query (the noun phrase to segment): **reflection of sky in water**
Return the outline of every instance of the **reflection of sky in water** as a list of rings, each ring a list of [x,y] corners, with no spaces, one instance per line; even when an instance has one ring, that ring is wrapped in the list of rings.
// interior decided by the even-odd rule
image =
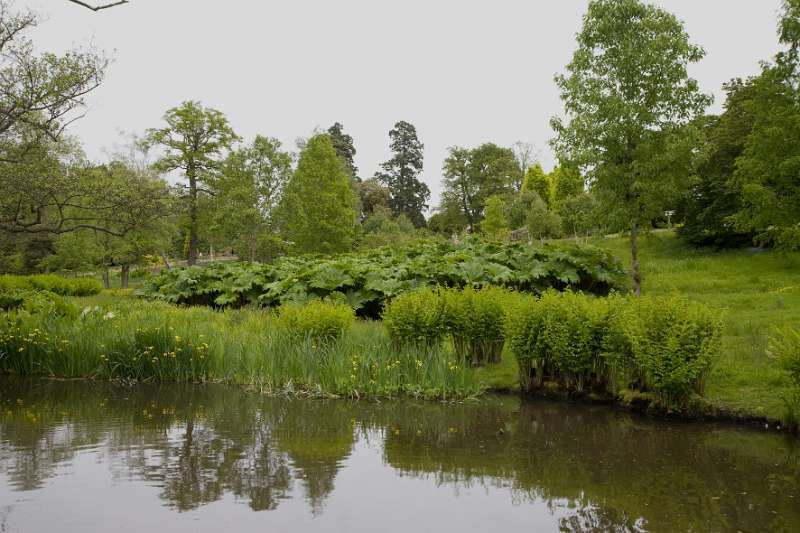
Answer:
[[[143,387],[121,390],[105,384],[13,382],[0,380],[0,531],[215,531],[227,529],[238,531],[557,531],[800,530],[800,442],[785,437],[725,426],[655,422],[621,414],[605,408],[503,399],[457,405],[405,402],[375,404],[270,399],[220,387]]]

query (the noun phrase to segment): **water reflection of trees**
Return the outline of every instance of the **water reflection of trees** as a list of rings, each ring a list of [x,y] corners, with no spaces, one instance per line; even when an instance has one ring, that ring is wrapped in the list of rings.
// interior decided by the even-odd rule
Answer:
[[[510,484],[517,497],[546,501],[555,509],[567,507],[569,516],[560,521],[563,531],[694,531],[739,529],[748,530],[788,530],[800,523],[800,506],[786,495],[800,492],[800,452],[797,445],[774,435],[747,432],[733,428],[685,424],[657,425],[600,407],[575,406],[566,410],[563,405],[545,402],[524,402],[517,412],[487,407],[476,417],[473,406],[456,406],[442,411],[425,407],[410,407],[418,413],[399,416],[396,430],[388,432],[384,450],[386,462],[403,471],[422,476],[436,475],[440,481],[467,484],[477,479],[492,483],[500,479]]]
[[[25,490],[40,487],[59,464],[73,459],[78,450],[98,446],[107,451],[115,475],[143,479],[160,488],[166,505],[188,511],[232,493],[255,510],[274,509],[296,489],[302,490],[313,512],[319,512],[334,488],[335,480],[356,439],[381,434],[384,462],[403,473],[461,487],[482,486],[510,487],[513,498],[546,501],[559,517],[562,531],[729,530],[735,525],[744,530],[786,530],[800,522],[800,506],[785,494],[800,496],[800,449],[773,435],[694,425],[657,425],[606,409],[509,400],[446,406],[429,402],[367,403],[277,400],[220,387],[116,387],[112,385],[37,381],[1,382],[0,387],[0,467],[15,488]]]
[[[274,509],[287,495],[298,478],[313,509],[319,510],[334,486],[334,478],[342,460],[350,453],[354,440],[351,414],[346,405],[333,402],[290,402],[274,400],[221,387],[146,387],[122,388],[109,385],[35,381],[4,382],[0,419],[0,450],[4,459],[0,465],[14,487],[20,490],[39,488],[61,462],[71,461],[78,450],[101,445],[111,458],[114,475],[139,478],[161,487],[164,502],[179,510],[190,510],[219,499],[227,492],[247,501],[253,510]]]

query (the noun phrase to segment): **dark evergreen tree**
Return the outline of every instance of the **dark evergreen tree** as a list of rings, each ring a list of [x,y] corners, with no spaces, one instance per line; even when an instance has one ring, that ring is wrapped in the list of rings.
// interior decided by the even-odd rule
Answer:
[[[357,174],[358,170],[354,160],[356,153],[352,136],[344,133],[342,124],[336,121],[327,131],[337,155],[342,161],[346,169],[352,180],[357,183],[361,181]]]
[[[376,178],[388,187],[390,195],[389,205],[394,215],[405,214],[417,228],[425,225],[425,220],[423,212],[428,207],[427,202],[430,196],[430,191],[427,185],[418,179],[423,169],[423,143],[419,141],[415,127],[410,123],[400,120],[389,133],[390,139],[390,145],[393,155],[391,159],[382,164],[382,171],[375,174]]]

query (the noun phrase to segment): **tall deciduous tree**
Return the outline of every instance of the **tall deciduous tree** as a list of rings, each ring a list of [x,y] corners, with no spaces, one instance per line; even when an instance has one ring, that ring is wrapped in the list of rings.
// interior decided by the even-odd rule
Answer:
[[[280,207],[280,224],[294,251],[301,253],[315,252],[324,253],[346,252],[352,248],[356,234],[357,224],[357,198],[351,186],[350,179],[327,134],[319,134],[309,138],[300,154],[296,171],[286,184]]]
[[[752,231],[735,227],[734,218],[742,209],[742,187],[733,180],[737,160],[742,154],[755,122],[756,78],[746,80],[733,80],[725,86],[727,97],[722,115],[715,117],[704,117],[699,121],[702,143],[698,152],[692,179],[686,198],[681,206],[684,220],[678,232],[682,239],[695,246],[734,247],[752,243],[753,235]]]
[[[755,231],[759,239],[785,249],[800,249],[800,148],[800,46],[800,0],[784,0],[783,15],[779,26],[781,43],[787,48],[778,54],[773,64],[765,64],[761,75],[754,82],[754,96],[751,109],[754,113],[754,123],[743,152],[736,162],[734,181],[742,191],[743,209],[734,217],[740,229]]]
[[[255,260],[268,260],[277,252],[273,225],[274,210],[279,201],[281,193],[292,172],[292,155],[282,150],[280,140],[258,135],[251,144],[231,152],[225,161],[220,172],[211,185],[214,193],[212,204],[211,224],[217,238],[234,247],[240,256]]]
[[[63,138],[64,129],[77,118],[85,103],[85,96],[99,86],[109,61],[92,50],[73,50],[63,55],[48,53],[39,54],[28,35],[39,24],[39,17],[32,11],[13,11],[10,2],[0,1],[0,230],[15,233],[42,233],[57,234],[89,228],[109,232],[109,213],[127,199],[115,196],[115,191],[101,191],[72,172],[66,172],[79,149],[74,141]],[[126,231],[130,228],[116,225],[117,230]]]
[[[462,211],[471,232],[475,231],[483,217],[483,213],[486,202],[491,196],[502,195],[512,192],[520,176],[520,170],[513,151],[508,148],[500,147],[492,143],[486,143],[474,149],[451,147],[443,165],[443,174],[444,194],[456,201]]]
[[[355,163],[356,150],[352,136],[344,133],[342,123],[336,122],[327,130],[334,148],[338,156],[342,161],[353,182],[357,183],[361,181],[358,175],[358,169]]]
[[[427,202],[430,196],[430,189],[419,178],[423,169],[423,153],[424,145],[418,138],[415,127],[410,123],[400,120],[389,133],[391,150],[393,154],[392,158],[382,164],[382,171],[378,172],[375,177],[389,188],[390,198],[390,208],[396,216],[403,214],[417,227],[425,226],[423,211],[428,207]]]
[[[199,102],[187,101],[178,107],[168,110],[164,116],[166,127],[148,130],[145,139],[146,147],[157,146],[163,148],[163,154],[154,166],[162,172],[183,171],[188,184],[184,186],[187,192],[189,220],[189,242],[187,258],[189,266],[197,262],[198,232],[198,195],[202,192],[208,193],[207,183],[221,167],[222,161],[234,142],[239,139],[222,113],[216,110],[203,107]]]
[[[556,77],[566,112],[566,120],[556,118],[551,122],[557,134],[554,144],[558,152],[584,169],[606,210],[625,220],[630,228],[631,274],[634,293],[641,294],[638,237],[641,224],[649,221],[665,208],[664,200],[683,188],[687,174],[682,171],[691,153],[684,127],[710,104],[710,98],[699,91],[697,82],[688,75],[687,67],[704,56],[703,49],[691,43],[680,21],[669,12],[637,0],[591,0],[578,37],[578,46],[565,74]]]

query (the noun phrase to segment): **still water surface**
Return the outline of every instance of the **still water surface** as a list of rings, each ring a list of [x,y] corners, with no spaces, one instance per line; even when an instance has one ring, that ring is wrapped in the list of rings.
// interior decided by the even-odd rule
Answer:
[[[95,383],[1,379],[0,384],[0,532],[182,531],[358,532],[495,531],[499,532],[694,531],[800,531],[800,440],[723,425],[667,423],[640,418],[601,407],[499,398],[457,405],[403,401],[379,403],[274,399],[219,386],[139,386],[131,388]]]

